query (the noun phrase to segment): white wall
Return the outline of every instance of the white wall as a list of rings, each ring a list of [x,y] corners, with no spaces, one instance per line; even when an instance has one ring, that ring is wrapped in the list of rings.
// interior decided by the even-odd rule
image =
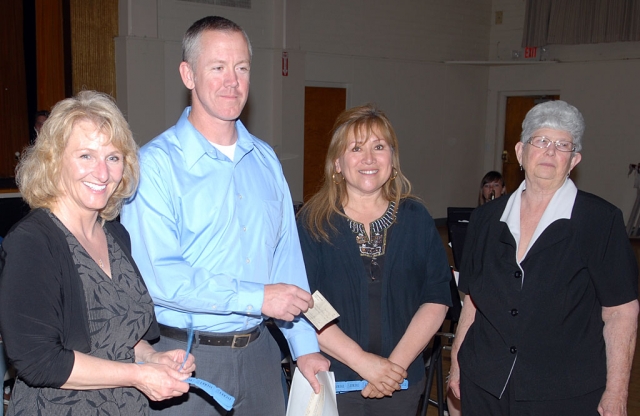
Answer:
[[[175,0],[120,0],[120,37],[116,39],[118,102],[128,118],[138,142],[143,144],[174,123],[188,102],[188,94],[178,75],[182,35],[192,22],[206,15],[220,14],[242,25],[251,37],[254,51],[250,99],[241,117],[251,132],[271,144],[280,156],[294,199],[302,199],[304,87],[308,85],[347,86],[349,107],[371,101],[387,112],[399,136],[403,169],[435,218],[446,216],[446,206],[472,206],[476,204],[477,183],[487,170],[499,168],[502,139],[505,96],[554,92],[583,111],[587,124],[583,162],[578,166],[577,186],[610,200],[629,215],[635,192],[626,176],[628,164],[638,162],[640,141],[635,138],[638,127],[639,66],[640,44],[632,43],[567,46],[550,45],[543,58],[562,61],[556,64],[490,65],[489,60],[512,64],[511,50],[521,50],[525,0],[461,0],[457,1],[373,0],[253,0],[251,9],[241,9]],[[284,78],[281,73],[282,51],[289,53],[289,75]],[[444,64],[448,61],[477,61],[485,64],[463,65]],[[503,11],[503,24],[495,25],[495,11]]]
[[[581,162],[572,176],[580,189],[597,194],[622,209],[626,220],[631,210],[636,194],[633,184],[633,176],[627,178],[628,164],[640,162],[640,140],[638,136],[640,124],[640,78],[640,42],[620,42],[588,45],[549,45],[544,56],[546,60],[560,62],[553,64],[490,66],[488,85],[487,119],[485,142],[485,170],[500,167],[499,154],[503,146],[504,134],[504,118],[502,113],[506,97],[510,95],[533,95],[549,93],[559,94],[561,99],[577,107],[585,117],[586,128]],[[503,25],[492,24],[490,60],[512,61],[511,50],[523,51],[521,47],[525,2],[521,0],[493,0],[492,23],[495,11],[503,10]],[[522,55],[518,62],[526,62]]]
[[[627,178],[628,164],[637,163],[640,156],[640,141],[637,136],[640,129],[640,105],[637,98],[640,92],[640,80],[635,74],[640,73],[640,60],[567,63],[535,66],[495,67],[490,70],[489,83],[489,101],[496,105],[489,105],[487,111],[487,147],[503,148],[504,127],[496,122],[499,118],[498,105],[507,95],[522,95],[523,90],[529,93],[555,91],[564,100],[576,106],[585,117],[586,129],[583,141],[582,160],[573,176],[579,188],[599,195],[622,209],[626,219],[631,210],[636,193],[633,187],[633,177]]]
[[[471,205],[475,203],[477,179],[483,174],[482,154],[488,68],[446,66],[442,61],[454,59],[487,59],[491,0],[465,0],[457,3],[372,0],[315,2],[295,0],[253,0],[251,10],[169,0],[120,0],[120,37],[116,40],[118,85],[118,103],[126,114],[139,143],[145,143],[175,122],[188,101],[188,95],[178,76],[181,37],[193,21],[210,14],[224,15],[244,27],[251,39],[254,51],[250,99],[241,118],[252,132],[273,146],[280,156],[294,199],[302,198],[304,95],[305,85],[339,84],[348,88],[349,106],[375,101],[388,114],[400,138],[403,169],[414,185],[414,192],[424,199],[435,217],[445,217],[447,205]],[[289,53],[289,75],[281,76],[281,58],[283,49]]]

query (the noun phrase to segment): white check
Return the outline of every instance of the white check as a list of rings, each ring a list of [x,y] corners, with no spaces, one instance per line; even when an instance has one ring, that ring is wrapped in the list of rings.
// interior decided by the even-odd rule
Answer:
[[[315,326],[317,330],[321,330],[327,324],[340,316],[338,313],[319,291],[315,291],[312,296],[314,300],[314,307],[305,312],[304,314],[309,321]]]

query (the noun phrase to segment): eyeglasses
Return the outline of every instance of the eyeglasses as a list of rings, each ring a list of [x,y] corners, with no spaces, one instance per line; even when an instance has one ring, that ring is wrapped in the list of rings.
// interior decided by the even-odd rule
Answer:
[[[549,147],[553,143],[558,151],[565,152],[572,152],[576,150],[576,146],[572,142],[568,141],[562,141],[560,140],[554,141],[549,138],[545,136],[533,136],[527,140],[527,143],[535,147],[543,149]]]

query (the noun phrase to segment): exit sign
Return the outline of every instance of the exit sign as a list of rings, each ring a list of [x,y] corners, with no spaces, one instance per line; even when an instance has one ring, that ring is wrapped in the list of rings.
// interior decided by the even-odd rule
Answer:
[[[536,57],[537,53],[537,47],[526,47],[524,53],[524,55],[525,59],[534,58]]]

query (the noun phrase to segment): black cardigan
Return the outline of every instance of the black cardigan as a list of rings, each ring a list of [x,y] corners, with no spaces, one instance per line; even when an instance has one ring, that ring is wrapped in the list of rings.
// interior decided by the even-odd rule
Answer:
[[[90,349],[88,314],[83,286],[63,231],[49,217],[47,211],[36,208],[11,229],[3,241],[0,253],[0,329],[10,362],[16,369],[19,377],[33,387],[60,387],[69,379],[74,363],[74,351],[88,353]],[[105,223],[105,227],[126,254],[136,273],[140,274],[130,253],[131,247],[128,233],[120,223],[112,221]],[[149,329],[143,338],[148,341],[159,337],[159,329],[154,316]]]
[[[606,358],[603,334],[602,308],[628,303],[638,297],[637,264],[626,234],[620,210],[595,195],[578,191],[570,219],[559,219],[548,226],[535,242],[521,263],[523,273],[516,262],[516,243],[507,225],[500,220],[509,198],[503,197],[475,209],[471,217],[460,272],[459,290],[471,295],[477,311],[459,352],[460,369],[476,384],[498,398],[508,380],[512,383],[516,400],[554,400],[580,396],[604,386],[606,381]]]
[[[451,306],[450,278],[451,274],[443,244],[432,218],[422,203],[412,199],[404,199],[399,205],[396,222],[388,229],[383,275],[382,300],[382,354],[387,358],[404,334],[411,320],[420,306],[425,303],[435,303]],[[366,351],[369,343],[368,278],[360,255],[355,236],[345,218],[336,215],[333,220],[338,232],[329,232],[331,244],[313,239],[306,228],[303,216],[298,219],[298,229],[311,292],[319,290],[340,314],[337,325]],[[356,372],[329,356],[336,381],[359,380]],[[424,378],[424,364],[421,353],[408,369],[410,386]]]

